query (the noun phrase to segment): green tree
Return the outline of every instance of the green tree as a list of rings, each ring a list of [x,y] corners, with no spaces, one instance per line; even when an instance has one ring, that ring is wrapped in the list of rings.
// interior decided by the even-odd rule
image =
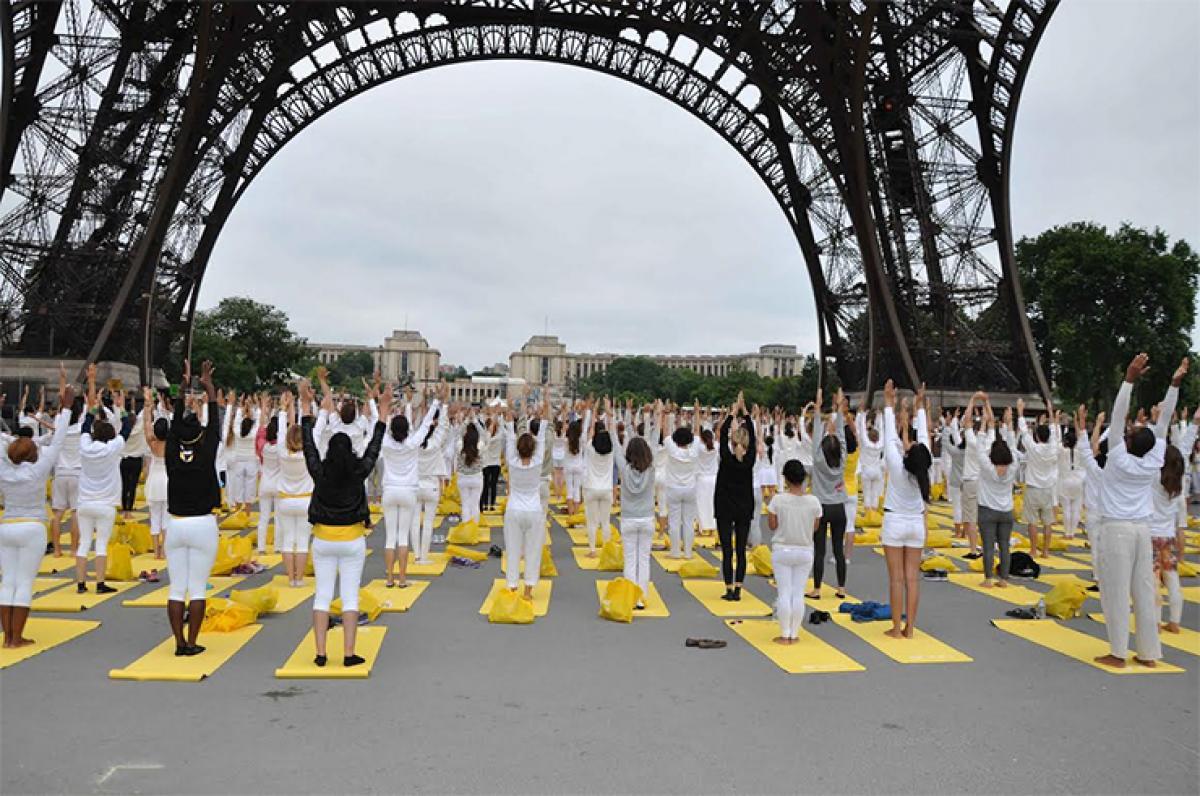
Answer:
[[[207,359],[213,360],[216,380],[222,386],[248,391],[285,382],[294,373],[305,373],[313,363],[305,339],[298,336],[290,329],[287,315],[276,307],[241,297],[230,297],[222,300],[217,307],[197,313],[194,325],[191,358],[194,363]],[[167,369],[168,376],[175,381],[181,376],[183,352],[178,346]]]
[[[1180,358],[1189,352],[1190,333],[1195,324],[1197,285],[1200,278],[1200,257],[1182,240],[1171,243],[1163,230],[1150,231],[1123,224],[1115,232],[1091,223],[1079,222],[1050,229],[1034,238],[1024,238],[1016,245],[1016,256],[1036,345],[1061,402],[1067,405],[1082,403],[1101,408],[1111,401],[1121,381],[1125,366],[1138,351],[1149,353],[1153,370],[1138,384],[1138,402],[1146,406],[1161,397]],[[1194,371],[1185,385],[1182,401],[1194,405],[1197,394],[1197,378]]]
[[[347,387],[361,387],[361,380],[372,375],[374,371],[374,360],[371,354],[365,351],[356,351],[343,354],[328,368],[330,384]]]

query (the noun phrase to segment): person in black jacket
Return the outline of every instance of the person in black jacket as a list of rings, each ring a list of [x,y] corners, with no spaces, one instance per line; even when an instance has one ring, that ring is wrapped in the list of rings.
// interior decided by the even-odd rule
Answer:
[[[365,482],[376,464],[386,427],[383,418],[391,417],[392,385],[385,385],[379,396],[379,416],[370,441],[362,457],[355,455],[351,438],[340,431],[331,438],[323,461],[313,439],[312,389],[306,381],[300,384],[304,454],[307,468],[315,483],[307,514],[314,536],[311,546],[316,583],[313,611],[313,622],[316,652],[314,661],[317,666],[325,666],[329,610],[335,586],[340,579],[339,596],[343,604],[344,667],[360,666],[366,660],[355,653],[359,590],[366,553],[365,536],[369,531],[370,517]],[[332,395],[326,390],[320,409],[322,417],[334,411]]]
[[[756,459],[756,439],[753,423],[747,418],[743,395],[739,393],[737,401],[720,426],[720,460],[714,490],[714,511],[723,556],[722,567],[726,591],[722,599],[739,602],[746,569],[746,546],[755,508],[753,475]],[[736,573],[733,567],[736,551]]]
[[[176,656],[193,656],[205,650],[196,643],[205,614],[207,582],[216,557],[219,534],[216,518],[212,512],[222,503],[215,467],[217,450],[220,439],[220,416],[214,384],[212,362],[202,362],[201,382],[207,397],[207,423],[202,425],[199,415],[185,413],[186,393],[192,379],[190,363],[185,361],[181,394],[175,401],[174,414],[165,442],[165,462],[168,478],[168,512],[165,549],[169,577],[168,619],[176,641]],[[183,636],[184,601],[189,596],[187,640]]]

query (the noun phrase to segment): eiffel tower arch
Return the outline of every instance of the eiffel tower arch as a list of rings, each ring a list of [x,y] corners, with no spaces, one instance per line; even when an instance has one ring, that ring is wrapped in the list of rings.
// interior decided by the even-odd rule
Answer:
[[[822,361],[833,363],[844,386],[873,390],[888,376],[907,386],[1049,394],[1029,328],[1013,258],[1009,179],[1016,111],[1031,59],[1058,0],[922,0],[904,3],[767,0],[590,0],[394,0],[390,2],[27,2],[0,0],[0,349],[6,357],[135,362],[144,376],[164,361],[172,342],[188,338],[209,256],[225,222],[256,175],[291,138],[337,105],[382,83],[442,65],[500,59],[537,60],[586,68],[634,83],[685,109],[733,146],[769,189],[793,232],[815,301]]]

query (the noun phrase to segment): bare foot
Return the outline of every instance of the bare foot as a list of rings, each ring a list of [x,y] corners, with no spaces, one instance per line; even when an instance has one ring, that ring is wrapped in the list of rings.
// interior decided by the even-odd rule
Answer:
[[[906,625],[903,631],[903,637],[907,639],[911,639],[914,637],[915,629],[912,625]]]
[[[1172,622],[1168,622],[1161,625],[1161,630],[1172,633],[1177,634],[1181,632],[1180,626],[1176,623]]]
[[[981,581],[979,585],[984,588],[992,588],[994,584],[991,580],[985,578],[985,579]]]
[[[586,555],[587,558],[596,558],[597,556],[597,552],[593,550],[590,550]]]
[[[532,601],[533,599],[533,591],[532,587],[527,586],[524,591],[524,599]]]
[[[1094,661],[1099,664],[1116,668],[1126,668],[1126,661],[1111,654],[1106,654],[1106,655],[1095,657]]]
[[[788,638],[781,636],[773,638],[774,643],[782,645],[787,645],[791,643],[791,642]]]
[[[1005,580],[1001,579],[996,582],[995,585],[996,588],[1007,588],[1010,584]]]
[[[894,627],[884,631],[885,635],[894,638],[899,639],[903,637],[903,632],[899,627]]]
[[[11,645],[12,648],[18,648],[33,645],[35,644],[35,641],[24,637],[20,637],[15,640]]]
[[[808,599],[820,599],[821,596],[819,591],[812,591],[810,592],[806,592],[804,596]]]
[[[1156,665],[1156,661],[1150,660],[1145,660],[1135,657],[1135,661],[1137,664],[1147,668],[1155,668],[1157,664]]]

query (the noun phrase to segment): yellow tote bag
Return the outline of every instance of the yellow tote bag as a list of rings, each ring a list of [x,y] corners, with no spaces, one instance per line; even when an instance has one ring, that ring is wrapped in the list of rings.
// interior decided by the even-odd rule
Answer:
[[[513,624],[529,624],[534,622],[534,608],[532,600],[527,600],[518,593],[504,588],[499,591],[494,600],[488,616],[490,623]]]
[[[620,576],[609,583],[601,600],[601,605],[599,615],[604,618],[613,621],[628,623],[633,621],[634,607],[642,596],[642,591],[639,586]]]
[[[598,565],[598,570],[603,571],[624,571],[623,549],[621,543],[615,539],[610,539],[601,547]]]

